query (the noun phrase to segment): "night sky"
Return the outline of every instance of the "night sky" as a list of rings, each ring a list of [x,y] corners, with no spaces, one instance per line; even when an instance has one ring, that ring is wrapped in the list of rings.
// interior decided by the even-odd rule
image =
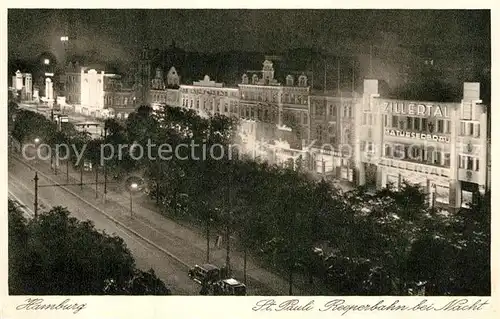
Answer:
[[[8,33],[9,57],[31,58],[45,51],[56,52],[61,49],[60,37],[66,33],[70,36],[77,52],[96,51],[106,59],[129,60],[133,51],[147,43],[153,47],[163,47],[175,40],[178,46],[188,51],[202,51],[206,52],[236,50],[269,52],[285,50],[290,48],[315,46],[330,51],[340,48],[373,44],[381,46],[395,44],[438,44],[443,47],[466,49],[468,45],[481,46],[488,50],[490,46],[490,11],[383,10],[193,10],[67,10],[9,9],[8,14]]]

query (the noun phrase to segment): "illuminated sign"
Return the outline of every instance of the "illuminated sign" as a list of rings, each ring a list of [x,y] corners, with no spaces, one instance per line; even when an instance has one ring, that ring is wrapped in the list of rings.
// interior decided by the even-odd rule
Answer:
[[[412,171],[425,174],[448,177],[449,175],[448,171],[449,170],[433,166],[424,165],[413,163],[401,161],[397,161],[390,159],[381,159],[378,165],[397,168],[405,170]]]
[[[54,73],[50,73],[46,72],[45,75],[46,76],[54,76]]]
[[[385,102],[382,104],[383,112],[386,113],[406,115],[427,116],[446,118],[449,118],[449,115],[447,106],[443,106],[436,104],[434,105],[430,104],[426,104],[414,103],[403,101],[397,101],[393,102]]]
[[[433,141],[437,142],[450,143],[450,138],[446,136],[442,136],[438,135],[430,134],[419,133],[404,131],[389,129],[385,129],[385,135],[400,137],[416,139]]]

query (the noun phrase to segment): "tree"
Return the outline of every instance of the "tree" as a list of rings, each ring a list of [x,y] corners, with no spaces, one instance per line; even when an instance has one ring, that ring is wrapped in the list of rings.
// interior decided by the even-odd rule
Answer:
[[[9,202],[9,290],[11,294],[46,295],[84,295],[121,294],[170,294],[169,290],[155,275],[152,271],[144,272],[136,268],[133,257],[121,238],[97,231],[90,221],[81,221],[69,216],[69,212],[65,208],[56,207],[34,219],[26,221],[13,203]]]

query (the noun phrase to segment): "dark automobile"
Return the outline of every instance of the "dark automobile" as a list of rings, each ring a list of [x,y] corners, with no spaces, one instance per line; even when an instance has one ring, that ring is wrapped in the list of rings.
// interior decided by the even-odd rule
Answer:
[[[214,295],[226,295],[245,296],[246,294],[246,286],[242,283],[235,279],[231,278],[227,279],[221,280],[212,285],[212,290]]]
[[[189,270],[188,274],[191,279],[200,284],[204,283],[210,284],[219,280],[220,280],[220,270],[217,266],[210,264],[203,264],[201,265],[196,265]]]

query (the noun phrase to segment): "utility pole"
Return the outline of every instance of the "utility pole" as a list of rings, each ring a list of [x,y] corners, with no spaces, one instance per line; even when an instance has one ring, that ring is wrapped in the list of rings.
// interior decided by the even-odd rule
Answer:
[[[326,86],[327,78],[326,63],[326,57],[324,60],[324,94],[326,91]]]
[[[372,53],[373,45],[370,45],[370,49],[369,62],[369,73],[371,79],[373,77],[372,62]]]
[[[34,217],[37,218],[38,214],[38,182],[39,180],[37,172],[36,171],[34,179],[35,187],[34,204]]]
[[[337,92],[340,93],[340,60],[338,56],[337,59]]]
[[[207,244],[206,258],[206,262],[209,263],[210,259],[210,213],[208,210],[208,214],[206,228],[206,234],[207,240],[206,244]]]
[[[104,177],[104,202],[106,202],[107,188],[107,172],[106,161],[103,161]],[[107,131],[106,120],[104,123],[104,141],[106,144],[107,135]]]
[[[95,190],[96,200],[98,197],[98,170],[99,168],[97,164],[96,166],[96,181]]]

